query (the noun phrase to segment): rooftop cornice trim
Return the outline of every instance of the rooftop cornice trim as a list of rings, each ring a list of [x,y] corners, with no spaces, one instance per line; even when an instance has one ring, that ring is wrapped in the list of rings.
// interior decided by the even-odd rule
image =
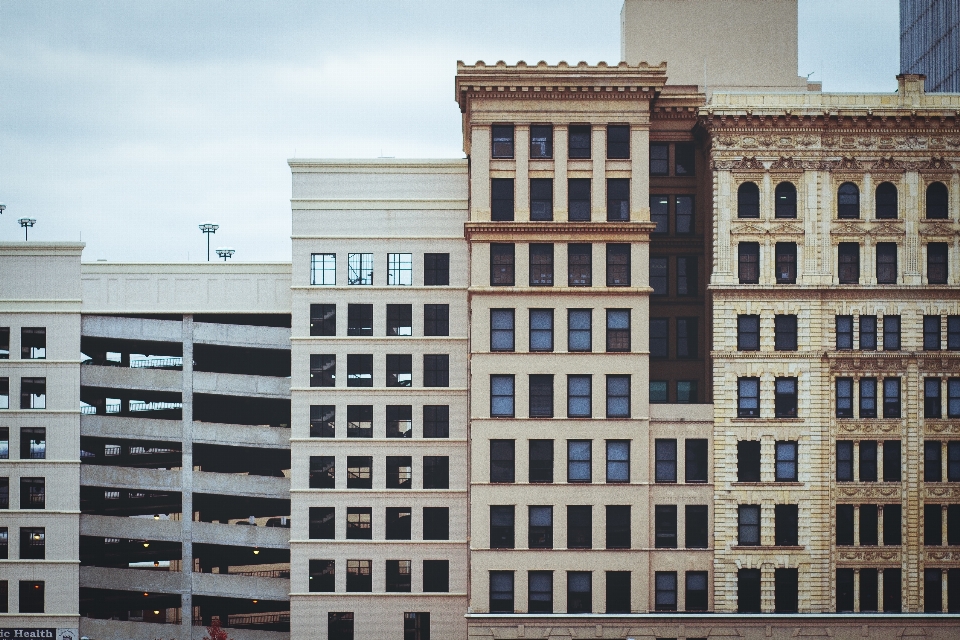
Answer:
[[[558,222],[476,221],[464,223],[465,234],[468,238],[474,235],[489,234],[493,235],[514,234],[521,236],[541,236],[547,234],[587,234],[594,235],[639,234],[648,235],[657,225],[653,222]]]
[[[86,244],[81,242],[46,242],[30,241],[28,242],[0,242],[0,255],[4,254],[11,255],[80,255]]]
[[[461,60],[457,60],[457,75],[468,72],[493,74],[502,72],[533,73],[541,73],[545,71],[568,74],[577,74],[603,72],[620,73],[628,72],[633,73],[648,73],[652,75],[666,75],[667,64],[664,60],[657,65],[652,65],[646,62],[640,62],[636,65],[631,65],[624,61],[611,65],[601,60],[595,65],[590,65],[584,61],[580,61],[575,65],[571,65],[565,61],[561,61],[554,65],[550,65],[545,61],[541,60],[535,65],[529,65],[523,60],[518,61],[516,65],[508,65],[502,59],[493,65],[488,65],[480,59],[473,65],[466,64]]]
[[[465,173],[469,162],[464,158],[421,159],[403,158],[347,159],[303,159],[295,158],[286,160],[294,172],[322,172],[326,173],[355,172],[373,172],[382,173],[386,172],[405,173],[419,169],[429,173]]]

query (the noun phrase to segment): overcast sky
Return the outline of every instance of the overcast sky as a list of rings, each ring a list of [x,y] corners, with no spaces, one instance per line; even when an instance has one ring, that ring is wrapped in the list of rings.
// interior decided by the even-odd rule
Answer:
[[[212,246],[233,246],[239,261],[289,261],[290,177],[287,158],[463,157],[459,113],[454,94],[455,61],[618,62],[620,0],[443,0],[343,1],[0,0],[0,200],[8,206],[0,218],[0,241],[23,239],[17,217],[37,218],[31,240],[84,240],[86,261],[178,261],[205,259],[205,240],[196,225],[208,220],[221,224]],[[825,91],[894,91],[899,63],[898,0],[800,0],[799,73],[824,82]]]

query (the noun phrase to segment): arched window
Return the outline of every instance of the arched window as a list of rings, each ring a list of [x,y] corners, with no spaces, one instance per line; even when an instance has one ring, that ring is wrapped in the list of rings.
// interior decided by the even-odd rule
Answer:
[[[928,187],[926,193],[926,219],[948,219],[948,188],[941,182],[933,182]]]
[[[760,218],[759,199],[759,190],[757,185],[752,182],[746,182],[741,184],[738,190],[738,218]]]
[[[843,219],[855,219],[860,217],[860,210],[859,189],[855,184],[847,182],[840,185],[837,198],[837,208],[838,218]]]
[[[877,186],[876,193],[875,214],[877,219],[894,219],[898,218],[897,194],[897,188],[890,182],[884,182]]]
[[[775,218],[797,218],[797,194],[795,186],[789,182],[781,182],[776,186],[775,193]]]

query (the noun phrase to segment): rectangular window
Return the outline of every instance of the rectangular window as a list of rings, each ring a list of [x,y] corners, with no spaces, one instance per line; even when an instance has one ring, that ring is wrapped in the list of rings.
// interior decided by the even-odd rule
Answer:
[[[859,346],[860,350],[877,350],[877,316],[873,315],[861,315],[859,318]],[[897,344],[899,344],[899,330],[897,327]],[[899,326],[898,321],[899,317],[895,317],[898,328]],[[891,320],[891,328],[895,321]],[[887,316],[884,318],[893,318],[893,316]]]
[[[845,315],[835,315],[836,347],[837,350],[851,350],[853,347],[853,316]]]
[[[759,243],[755,242],[740,242],[738,246],[738,272],[740,284],[759,284]]]
[[[592,613],[592,574],[589,572],[577,571],[567,571],[567,613]]]
[[[549,159],[553,157],[553,129],[552,125],[531,125],[530,130],[530,138],[531,140],[530,153],[530,159]]]
[[[308,535],[310,539],[335,539],[335,507],[309,507],[309,530]]]
[[[631,572],[627,571],[606,571],[606,613],[631,613]]]
[[[677,611],[677,573],[657,571],[655,574],[655,611]]]
[[[41,477],[22,477],[20,480],[20,509],[45,509],[45,478]]]
[[[606,309],[606,348],[607,352],[629,352],[631,347],[630,333],[631,329],[630,309]]]
[[[10,327],[0,327],[0,359],[9,359],[10,337]]]
[[[685,505],[685,548],[708,548],[709,544],[709,538],[708,505]]]
[[[554,278],[554,244],[529,244],[529,286],[553,286]]]
[[[878,242],[876,248],[876,276],[878,284],[896,284],[897,280],[897,247],[896,243],[886,242]]]
[[[386,456],[386,476],[385,485],[387,489],[412,489],[412,458],[409,456]]]
[[[490,571],[489,609],[491,613],[514,613],[514,571]]]
[[[570,178],[568,181],[568,219],[571,221],[589,221],[591,218],[591,180],[588,178]]]
[[[347,438],[373,438],[373,409],[372,405],[347,405]]]
[[[388,253],[388,280],[387,284],[393,286],[412,286],[413,282],[412,275],[412,254],[408,253]]]
[[[548,352],[553,351],[554,347],[553,339],[554,331],[554,309],[529,309],[529,350],[532,352]]]
[[[45,459],[46,449],[46,429],[41,426],[36,428],[22,428],[20,431],[20,459]]]
[[[513,483],[515,480],[515,440],[490,440],[490,483]]]
[[[354,614],[351,612],[328,612],[327,633],[328,640],[354,640]]]
[[[587,287],[592,286],[592,245],[588,243],[572,243],[567,245],[568,251],[568,286],[574,287],[585,286]]]
[[[553,474],[554,468],[554,441],[548,439],[538,440],[529,440],[528,461],[528,478],[530,483],[551,483],[555,480]]]
[[[335,488],[335,456],[310,456],[309,488],[327,488],[331,489]]]
[[[860,244],[851,242],[842,242],[838,244],[838,282],[841,284],[859,284],[860,278]]]
[[[348,256],[348,285],[373,285],[373,253],[350,253]]]
[[[386,438],[412,438],[412,406],[408,405],[386,405]]]
[[[429,640],[430,636],[430,612],[404,612],[403,616],[404,624],[404,640]],[[425,561],[425,567],[427,562],[441,562],[439,561]],[[427,578],[425,573],[425,583]]]
[[[319,254],[311,254],[311,285],[317,285],[334,286],[336,283],[336,255],[332,253],[323,253]]]
[[[567,505],[567,549],[588,549],[592,548],[592,506],[588,505]]]
[[[606,443],[606,483],[626,483],[630,482],[630,441],[626,440],[608,440]]]
[[[607,159],[630,159],[630,129],[629,125],[607,125]]]
[[[859,418],[877,418],[877,378],[863,378],[860,380],[859,413]]]
[[[20,560],[41,560],[45,559],[45,528],[41,527],[20,527]]]
[[[883,482],[901,482],[901,442],[898,440],[892,440],[883,442]]]
[[[853,441],[836,441],[836,480],[839,482],[851,482],[854,480],[853,471]]]
[[[424,304],[424,336],[449,336],[449,304]]]
[[[310,336],[336,336],[336,304],[310,304]]]
[[[947,416],[950,418],[956,418],[960,417],[960,378],[951,378],[947,380]]]
[[[515,309],[490,309],[490,350],[495,352],[500,351],[512,352],[515,348]]]
[[[698,276],[697,259],[694,255],[693,256],[677,257],[677,270],[676,283],[678,296],[694,296],[698,295]]]
[[[893,546],[902,544],[902,508],[900,504],[888,504],[883,506],[883,525],[884,529],[883,544]]]
[[[491,269],[490,282],[491,286],[513,286],[515,281],[515,245],[511,243],[491,243],[490,247],[491,253]]]
[[[607,418],[630,418],[630,375],[606,375],[606,414]]]
[[[530,219],[534,221],[548,221],[553,220],[553,179],[549,178],[532,178],[530,181]]]
[[[571,125],[569,128],[569,152],[568,154],[570,159],[591,159],[591,125]]]
[[[775,349],[779,351],[797,351],[797,315],[775,315]]]
[[[883,401],[883,417],[887,419],[901,417],[901,382],[900,378],[884,378],[883,383],[884,398]]]
[[[411,560],[386,560],[385,565],[385,571],[386,575],[385,588],[386,592],[411,592]]]
[[[690,195],[675,196],[675,233],[678,235],[689,235],[694,233],[694,217],[695,213],[694,202],[694,196]]]
[[[798,481],[798,443],[794,441],[777,441],[775,445],[776,464],[775,469],[775,479],[779,482],[794,482]]]
[[[606,549],[627,549],[631,548],[631,507],[628,505],[607,505],[605,509],[606,513]]]
[[[528,571],[528,613],[553,613],[553,571]]]
[[[690,143],[677,143],[674,145],[675,165],[675,176],[691,176],[695,175],[695,145]]]
[[[46,355],[46,331],[44,327],[21,327],[21,359],[45,359]]]
[[[655,548],[677,548],[677,509],[676,505],[655,505]]]
[[[385,514],[385,539],[390,540],[411,540],[411,528],[412,512],[410,507],[386,507]]]
[[[675,439],[655,439],[655,481],[658,483],[673,483],[677,482],[677,444]]]
[[[698,357],[698,317],[676,318],[676,358],[692,359]]]
[[[924,459],[923,476],[924,482],[942,482],[942,449],[940,441],[931,441],[929,440],[924,442]]]
[[[347,354],[347,387],[373,387],[373,358],[372,354]]]
[[[898,315],[883,315],[883,346],[884,350],[900,350],[900,337],[901,317]],[[863,325],[864,317],[861,315],[861,349],[864,349],[863,344]],[[876,316],[872,316],[875,321]]]
[[[423,358],[424,374],[424,387],[449,387],[449,354],[424,354]]]
[[[44,601],[45,582],[41,581],[25,581],[21,580],[19,583],[19,611],[21,614],[26,613],[45,613]]]
[[[923,315],[923,350],[930,351],[936,351],[941,349],[941,319],[939,315]]]
[[[954,351],[960,350],[960,316],[956,315],[951,315],[947,317],[947,350]]]
[[[738,326],[737,339],[737,349],[740,351],[760,351],[760,315],[737,315]]]
[[[760,482],[761,474],[760,470],[761,466],[761,458],[760,441],[756,440],[742,440],[738,442],[737,451],[738,466],[737,469],[737,482]]]
[[[449,457],[445,456],[423,456],[423,489],[449,489]]]
[[[494,221],[514,221],[514,179],[510,178],[491,178],[491,219]]]
[[[553,506],[528,506],[528,548],[533,549],[538,548],[549,549],[553,548]]]
[[[348,304],[348,319],[347,336],[373,336],[373,304]]]
[[[371,508],[359,508],[347,507],[346,539],[364,540],[368,540],[372,539],[372,512]]]
[[[372,488],[372,456],[347,456],[347,489],[368,489]]]
[[[572,483],[588,483],[592,481],[592,441],[588,440],[567,440],[567,482]]]
[[[385,335],[390,337],[403,336],[412,336],[412,305],[408,304],[386,304],[386,331]]]
[[[874,568],[861,568],[859,572],[860,574],[860,612],[872,612],[878,610],[878,587],[879,583],[878,578],[878,570]]]
[[[423,540],[449,540],[449,507],[424,507],[423,512]]]
[[[854,580],[855,574],[853,569],[836,569],[836,608],[837,612],[852,612],[854,609],[855,593]]]
[[[859,510],[859,537],[861,546],[877,546],[878,542],[878,510],[877,505],[869,505],[861,504]]]
[[[685,439],[685,483],[704,483],[708,482],[708,471],[710,463],[708,455],[708,444],[706,439]]]
[[[449,253],[424,253],[424,286],[447,286],[450,282],[450,266]]]
[[[46,377],[25,377],[21,379],[21,396],[20,409],[46,409]]]
[[[355,560],[347,559],[346,592],[372,592],[372,560]]]
[[[515,549],[515,509],[513,505],[491,505],[490,510],[490,541],[492,549],[503,548]]]
[[[621,286],[630,286],[631,279],[630,274],[630,244],[606,244],[606,279],[608,287]]]
[[[568,402],[567,417],[574,418],[588,418],[592,416],[592,376],[588,375],[567,375],[567,394]]]
[[[408,354],[386,354],[386,387],[412,387],[412,355]]]
[[[788,504],[779,504],[775,506],[775,544],[778,546],[798,546],[798,530],[799,526],[798,513],[798,505]]]
[[[759,378],[738,378],[738,417],[745,418],[756,418],[760,416],[759,395]]]
[[[844,377],[842,378],[837,378],[835,382],[836,396],[836,418],[853,418],[853,378]]]
[[[449,438],[449,430],[450,422],[448,405],[423,405],[423,438]]]
[[[940,546],[943,544],[942,531],[943,523],[942,512],[942,508],[940,504],[925,504],[923,512],[924,526],[924,539],[923,544],[927,546]]]
[[[702,571],[687,571],[686,576],[685,605],[685,611],[704,611],[708,610],[708,572]]]
[[[795,284],[797,275],[797,247],[796,243],[777,242],[775,246],[776,268],[776,283],[781,284]]]
[[[628,178],[607,178],[607,221],[630,221],[630,182]]]
[[[924,418],[942,418],[942,397],[941,393],[942,387],[940,378],[924,378]]]
[[[336,589],[336,562],[333,560],[311,560],[309,566],[310,578],[310,593],[333,593]]]
[[[928,284],[948,284],[948,247],[946,243],[929,243],[927,246],[927,276]]]
[[[667,234],[669,231],[669,195],[650,195],[649,199],[651,212],[651,222],[656,223],[656,227],[650,234]]]
[[[953,546],[960,545],[960,505],[954,504],[947,506],[947,545]]]
[[[743,546],[760,546],[760,505],[740,505],[738,508],[738,545]]]
[[[651,143],[649,147],[649,159],[650,175],[659,176],[664,176],[669,175],[669,144],[663,143]]]
[[[664,257],[650,257],[649,262],[649,285],[653,290],[651,295],[658,296],[664,296],[668,295],[668,258]]]
[[[9,427],[0,427],[0,459],[4,460],[9,459]]]
[[[507,125],[494,125],[491,127],[492,131],[492,158],[514,158],[514,125]]]
[[[798,611],[798,588],[799,576],[798,569],[794,568],[775,568],[774,573],[775,599],[774,606],[775,613],[792,613]]]
[[[490,375],[491,395],[491,405],[490,409],[491,417],[513,417],[515,410],[514,394],[515,390],[515,383],[513,375]]]
[[[9,477],[0,477],[0,509],[9,509],[10,505],[9,496],[10,498]]]
[[[943,611],[942,600],[942,569],[938,568],[924,569],[924,611],[930,613],[940,613]]]
[[[859,443],[859,480],[862,482],[876,482],[878,477],[877,441],[871,441],[861,440]]]
[[[568,309],[568,351],[575,352],[587,352],[592,351],[592,309]]]
[[[668,358],[668,348],[669,330],[668,328],[669,318],[649,318],[649,345],[651,358]]]
[[[795,418],[798,414],[798,383],[797,378],[775,378],[775,417],[782,418]]]
[[[884,612],[901,612],[903,604],[902,593],[902,569],[884,568],[883,595],[883,608]]]

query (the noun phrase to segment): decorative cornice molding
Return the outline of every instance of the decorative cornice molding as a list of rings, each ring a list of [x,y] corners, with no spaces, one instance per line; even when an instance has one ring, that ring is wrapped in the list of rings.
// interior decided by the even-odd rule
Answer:
[[[489,238],[504,237],[522,241],[523,239],[540,240],[544,236],[565,236],[569,235],[610,238],[612,242],[624,236],[647,236],[657,227],[655,222],[550,222],[485,221],[481,222],[468,222],[464,224],[465,237],[470,241],[478,236],[485,236]]]

